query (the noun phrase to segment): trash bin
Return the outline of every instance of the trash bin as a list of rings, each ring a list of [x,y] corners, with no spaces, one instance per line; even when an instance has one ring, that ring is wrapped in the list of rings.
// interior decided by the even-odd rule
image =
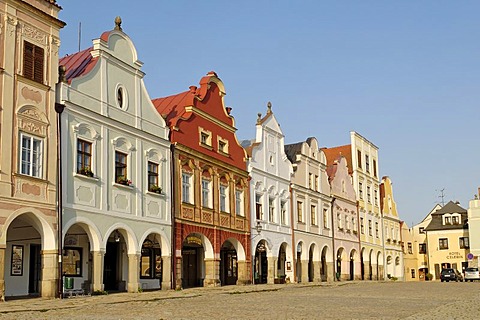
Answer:
[[[70,290],[72,290],[74,287],[74,278],[72,277],[65,277],[64,285],[65,289]]]

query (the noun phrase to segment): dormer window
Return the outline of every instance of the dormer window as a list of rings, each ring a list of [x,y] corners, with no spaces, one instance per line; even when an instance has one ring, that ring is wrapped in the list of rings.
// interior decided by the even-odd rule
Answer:
[[[449,217],[444,217],[444,224],[446,225],[450,225],[452,224],[451,217],[447,216]]]
[[[227,155],[228,153],[228,140],[224,139],[219,136],[218,139],[218,152]]]
[[[452,223],[455,225],[459,225],[460,223],[460,221],[459,216],[452,216]]]
[[[211,148],[212,144],[212,136],[211,132],[200,127],[199,128],[199,141],[201,146]]]

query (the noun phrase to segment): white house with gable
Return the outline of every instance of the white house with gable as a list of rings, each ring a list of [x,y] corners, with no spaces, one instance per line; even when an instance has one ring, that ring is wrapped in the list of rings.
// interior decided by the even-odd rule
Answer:
[[[168,130],[163,119],[154,108],[143,82],[142,62],[138,60],[136,50],[130,38],[122,31],[121,20],[117,16],[115,29],[102,34],[100,38],[93,40],[93,47],[65,57],[60,60],[60,80],[58,84],[57,108],[59,112],[61,136],[62,213],[63,255],[62,267],[67,290],[104,291],[124,291],[135,292],[141,289],[171,289],[171,257],[170,174],[170,144],[168,140]]]

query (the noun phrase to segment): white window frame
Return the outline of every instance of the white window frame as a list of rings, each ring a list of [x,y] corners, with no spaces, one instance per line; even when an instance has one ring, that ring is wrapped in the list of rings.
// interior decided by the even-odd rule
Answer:
[[[27,133],[21,132],[20,135],[20,144],[19,153],[20,151],[19,160],[19,172],[24,175],[42,179],[43,177],[43,159],[44,139]],[[24,158],[23,160],[24,137],[30,141],[30,149],[26,163],[28,164],[27,172],[23,172],[23,166]],[[33,146],[34,142],[40,142],[39,152],[37,152],[37,156],[35,160],[34,157]],[[37,168],[35,173],[33,172],[35,162]]]
[[[191,173],[187,172],[182,172],[182,202],[184,203],[193,204],[193,191],[192,180],[193,176]]]
[[[229,213],[229,187],[227,183],[227,185],[220,183],[219,188],[219,210],[222,212]]]
[[[281,204],[281,210],[280,223],[283,225],[287,225],[287,213],[288,215],[287,208],[287,201],[283,201],[282,199]]]
[[[212,200],[211,193],[212,187],[211,189],[212,181],[203,177],[201,181],[202,189],[202,206],[206,208],[212,208]]]
[[[275,198],[271,197],[269,197],[269,209],[268,207],[269,212],[268,221],[271,222],[275,222]]]
[[[235,190],[235,209],[236,215],[240,216],[244,216],[245,215],[244,210],[244,191],[237,188]]]

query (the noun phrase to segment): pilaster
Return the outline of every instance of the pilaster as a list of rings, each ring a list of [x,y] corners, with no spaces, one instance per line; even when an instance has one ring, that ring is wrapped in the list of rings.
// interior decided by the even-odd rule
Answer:
[[[105,252],[103,251],[92,251],[93,272],[92,273],[92,288],[93,292],[98,291],[104,291],[103,276],[103,272],[104,256]]]
[[[219,270],[220,266],[220,259],[205,259],[205,272],[204,287],[211,287],[220,286]]]
[[[128,254],[128,281],[127,288],[128,292],[133,293],[134,293],[138,292],[139,286],[139,265],[140,255],[138,254]]]
[[[57,274],[58,266],[58,252],[55,250],[42,250],[41,254],[42,260],[42,278],[40,288],[41,286],[41,293],[42,297],[55,297],[57,290],[58,272]]]
[[[162,276],[161,289],[163,290],[167,290],[171,289],[171,256],[163,256],[162,259]]]

